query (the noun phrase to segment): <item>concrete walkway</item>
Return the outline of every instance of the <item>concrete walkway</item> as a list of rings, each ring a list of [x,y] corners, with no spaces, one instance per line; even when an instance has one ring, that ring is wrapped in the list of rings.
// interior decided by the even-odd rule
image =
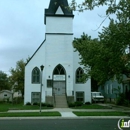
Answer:
[[[81,116],[79,117],[73,113],[73,111],[77,111],[90,112],[104,112],[117,111],[130,112],[130,108],[116,106],[115,104],[114,106],[111,104],[98,104],[104,106],[109,106],[110,109],[78,109],[64,108],[60,108],[46,109],[42,109],[42,112],[49,112],[58,111],[61,115],[61,117],[34,117],[30,118],[32,117],[20,117],[20,119],[28,119],[32,118],[30,119],[34,118],[37,119],[37,118],[40,119],[60,119],[64,118],[69,119],[67,118],[71,119],[69,118],[78,119],[91,119],[89,118],[94,119],[92,118],[97,119],[95,118],[99,119],[106,118],[112,119],[110,118],[130,118],[126,116],[121,117],[123,116],[119,117],[120,116],[107,116],[109,117],[103,116],[95,116],[81,117]],[[7,112],[39,112],[39,110],[10,110]]]
[[[74,114],[73,111],[82,111],[85,112],[83,111],[90,112],[95,112],[93,111],[104,112],[102,111],[106,112],[110,111],[114,111],[116,110],[108,109],[77,109],[63,108],[56,108],[52,109],[42,109],[42,112],[49,112],[58,111],[61,115],[61,117],[76,117],[78,116]],[[7,112],[39,112],[39,110],[10,110]]]
[[[120,106],[118,106],[114,104],[104,104],[106,103],[102,104],[98,103],[100,104],[97,105],[106,106],[114,110],[119,111],[126,112],[130,112],[130,107]]]
[[[92,112],[96,111],[99,112],[104,111],[102,112],[112,111],[116,111],[112,109],[78,109],[64,108],[54,108],[52,109],[42,109],[42,112],[49,112],[54,111],[63,112],[67,112],[80,111]],[[7,112],[39,112],[39,110],[10,110]]]
[[[42,112],[49,112],[58,111],[61,115],[61,117],[78,117],[72,112],[73,110],[69,108],[55,108],[53,109],[42,109]],[[39,110],[10,110],[7,112],[39,112]]]

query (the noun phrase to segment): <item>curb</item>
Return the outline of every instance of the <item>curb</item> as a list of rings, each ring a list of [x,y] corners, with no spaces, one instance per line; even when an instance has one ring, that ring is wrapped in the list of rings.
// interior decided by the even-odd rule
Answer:
[[[123,118],[130,119],[130,117],[126,116],[107,116],[109,117],[103,116],[84,116],[86,117],[80,116],[82,117],[0,117],[0,120],[33,120],[40,119],[38,120],[51,119],[119,119]]]

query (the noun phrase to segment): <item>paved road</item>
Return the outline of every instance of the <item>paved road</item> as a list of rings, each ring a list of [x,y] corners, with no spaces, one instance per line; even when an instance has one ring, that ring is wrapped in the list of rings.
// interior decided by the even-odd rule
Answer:
[[[49,119],[37,120],[33,119],[31,120],[0,120],[0,130],[120,130],[117,127],[117,125],[118,119]]]

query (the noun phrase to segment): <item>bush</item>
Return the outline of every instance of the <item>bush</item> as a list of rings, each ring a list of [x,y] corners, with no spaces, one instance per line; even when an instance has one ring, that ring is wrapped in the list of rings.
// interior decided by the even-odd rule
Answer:
[[[124,100],[124,106],[129,106],[129,101],[128,100]]]
[[[75,107],[75,103],[68,103],[68,106],[71,107]]]
[[[31,103],[29,102],[27,102],[26,105],[31,105]]]
[[[22,102],[23,102],[23,98],[21,97],[15,97],[14,99],[13,97],[13,102],[14,104],[18,104]]]
[[[84,104],[81,102],[75,102],[75,106],[82,106]]]
[[[36,102],[34,102],[33,105],[38,105],[38,103]]]
[[[41,103],[41,106],[44,107],[53,107],[53,105],[48,103]],[[40,102],[38,105],[40,106]]]
[[[119,96],[116,101],[117,106],[118,105],[122,105],[126,104],[127,100],[125,99],[125,95],[126,94],[123,93],[119,94]]]
[[[41,103],[41,106],[44,107],[53,107],[53,104],[45,103]],[[33,102],[33,105],[37,105],[40,106],[40,103],[35,102],[34,104]]]
[[[45,103],[41,103],[42,108],[43,107],[46,107],[48,105]]]
[[[89,102],[84,103],[87,105],[88,105],[92,104]]]
[[[46,104],[47,107],[53,107],[53,105],[51,104]]]

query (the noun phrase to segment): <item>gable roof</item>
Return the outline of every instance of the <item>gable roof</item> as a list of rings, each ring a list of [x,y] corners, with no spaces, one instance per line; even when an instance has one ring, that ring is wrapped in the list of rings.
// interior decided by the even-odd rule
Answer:
[[[60,6],[65,16],[66,15],[73,15],[72,11],[71,11],[66,7],[69,7],[68,2],[67,0],[51,0],[49,6],[49,8],[47,9],[45,9],[45,14],[48,15],[54,15],[56,12],[59,6]]]
[[[1,91],[0,92],[0,93],[7,92],[7,93],[11,93],[11,94],[13,93],[9,90],[3,90]]]
[[[34,56],[38,51],[44,43],[46,40],[47,39],[45,39],[38,48],[31,57],[27,62],[25,65],[26,66]]]

